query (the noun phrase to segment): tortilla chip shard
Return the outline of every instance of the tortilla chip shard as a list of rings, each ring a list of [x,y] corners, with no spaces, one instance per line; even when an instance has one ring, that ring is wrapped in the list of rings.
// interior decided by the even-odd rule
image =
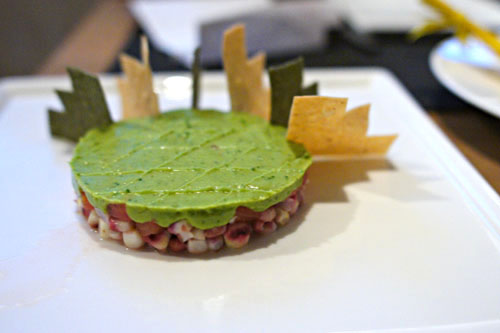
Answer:
[[[224,68],[227,78],[232,110],[247,112],[257,115],[267,120],[270,118],[270,92],[263,84],[262,75],[265,66],[266,58],[265,53],[260,53],[249,59],[247,57],[247,49],[245,43],[245,27],[241,23],[228,28],[224,33],[222,54]]]
[[[369,110],[371,105],[362,105],[346,113],[347,98],[338,98],[314,96],[295,96],[293,102],[287,134],[287,140],[303,144],[312,155],[366,155],[370,154],[379,155],[385,154],[398,135],[378,136],[367,136]]]
[[[139,61],[125,54],[120,55],[120,62],[122,69],[125,74],[125,78],[118,80],[118,86],[122,100],[123,114],[124,119],[144,117],[159,114],[158,97],[156,93],[154,93],[152,72],[149,63],[149,52],[147,40],[143,35],[141,40],[142,62]]]

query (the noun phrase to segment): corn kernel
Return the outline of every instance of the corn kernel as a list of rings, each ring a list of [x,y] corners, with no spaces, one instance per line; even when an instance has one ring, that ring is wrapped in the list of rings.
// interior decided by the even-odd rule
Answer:
[[[133,249],[137,249],[141,248],[144,244],[144,242],[140,234],[137,230],[132,230],[123,233],[123,240],[125,245],[129,248]]]

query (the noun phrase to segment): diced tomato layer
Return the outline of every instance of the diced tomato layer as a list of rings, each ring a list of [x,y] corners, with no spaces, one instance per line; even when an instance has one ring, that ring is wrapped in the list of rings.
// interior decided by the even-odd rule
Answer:
[[[120,231],[117,226],[116,220],[112,217],[109,217],[109,221],[110,229],[116,232],[120,232]]]
[[[187,245],[181,241],[175,236],[173,236],[170,240],[168,246],[169,250],[173,251],[174,252],[180,252],[186,249],[187,247]]]
[[[220,236],[224,234],[228,226],[224,225],[223,226],[215,227],[204,231],[204,233],[205,237],[210,238],[214,238]]]
[[[134,221],[127,215],[126,208],[125,204],[108,204],[107,209],[109,216],[115,218],[116,220],[132,222]]]
[[[250,221],[258,219],[261,213],[257,212],[254,211],[246,207],[241,206],[237,208],[236,213],[237,218],[241,221]]]
[[[88,219],[90,215],[91,211],[92,210],[89,210],[83,207],[82,209],[82,213],[86,219]]]
[[[89,203],[88,199],[83,191],[81,193],[82,207],[83,205],[82,211],[83,215],[87,218],[88,218],[91,212],[94,208],[90,202]]]

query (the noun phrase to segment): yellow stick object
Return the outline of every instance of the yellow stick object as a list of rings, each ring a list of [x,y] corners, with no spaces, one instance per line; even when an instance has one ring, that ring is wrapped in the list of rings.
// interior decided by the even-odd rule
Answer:
[[[466,16],[454,9],[443,1],[441,0],[422,0],[422,2],[438,11],[441,15],[443,19],[442,23],[443,27],[455,27],[457,35],[463,39],[464,35],[471,34],[478,38],[491,48],[496,54],[500,56],[500,41],[494,33],[488,30],[483,28],[469,20]],[[434,27],[426,25],[420,29],[420,35],[435,31]],[[429,24],[436,26],[441,24],[434,22]],[[418,38],[419,32],[415,32],[415,36]]]

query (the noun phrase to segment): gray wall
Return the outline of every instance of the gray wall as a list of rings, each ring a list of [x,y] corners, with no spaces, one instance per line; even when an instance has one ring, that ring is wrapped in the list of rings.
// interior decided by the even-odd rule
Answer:
[[[99,0],[0,0],[0,76],[32,74],[56,46],[63,40],[65,36],[75,25]]]

